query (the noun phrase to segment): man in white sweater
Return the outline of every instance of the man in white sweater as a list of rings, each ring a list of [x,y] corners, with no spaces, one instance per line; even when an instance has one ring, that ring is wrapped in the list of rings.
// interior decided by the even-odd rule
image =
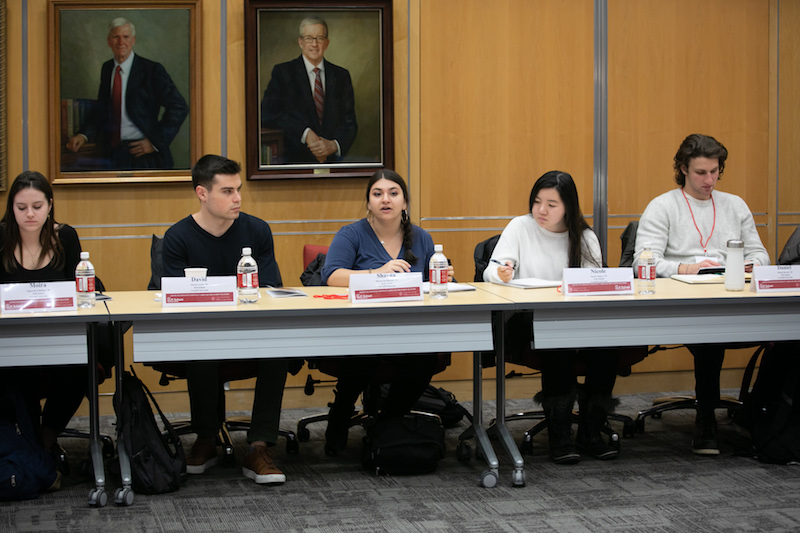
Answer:
[[[734,239],[744,241],[744,261],[751,261],[756,265],[768,265],[770,261],[768,254],[759,237],[751,211],[743,199],[735,195],[714,190],[717,182],[723,172],[728,153],[725,147],[713,137],[693,133],[684,140],[674,158],[675,180],[679,187],[657,197],[649,203],[640,220],[635,243],[635,268],[643,248],[649,246],[655,258],[657,277],[669,277],[674,274],[697,274],[700,268],[725,265],[727,240]],[[718,404],[720,394],[719,379],[726,345],[689,345],[695,360],[697,415],[692,447],[693,452],[702,455],[719,455],[714,410]]]

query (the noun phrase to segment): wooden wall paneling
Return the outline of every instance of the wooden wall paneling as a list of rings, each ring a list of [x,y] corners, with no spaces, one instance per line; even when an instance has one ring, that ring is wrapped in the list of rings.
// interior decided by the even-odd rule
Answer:
[[[591,206],[592,164],[592,51],[592,1],[568,2],[497,0],[490,4],[477,0],[432,0],[423,2],[420,29],[420,89],[422,217],[511,215],[525,212],[530,185],[544,172],[557,168],[570,172],[577,179],[585,204]]]
[[[768,126],[768,51],[769,36],[768,4],[758,0],[711,0],[699,3],[688,0],[657,1],[653,0],[612,0],[609,5],[609,214],[640,214],[652,198],[676,186],[672,178],[672,159],[682,139],[690,133],[699,132],[716,136],[729,150],[728,164],[718,189],[741,195],[756,214],[767,212]]]
[[[779,78],[779,94],[778,109],[779,115],[778,144],[778,212],[788,214],[781,218],[781,222],[795,225],[800,221],[800,217],[788,213],[800,214],[800,153],[797,148],[800,144],[800,81],[800,13],[800,3],[783,1],[780,5]],[[779,252],[789,235],[781,231],[783,238],[778,239]]]

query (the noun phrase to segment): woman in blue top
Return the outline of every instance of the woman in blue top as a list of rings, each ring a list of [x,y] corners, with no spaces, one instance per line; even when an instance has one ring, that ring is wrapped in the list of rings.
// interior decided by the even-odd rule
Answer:
[[[369,273],[421,272],[427,282],[429,261],[434,252],[433,240],[427,232],[411,223],[407,212],[409,200],[406,184],[401,176],[390,170],[380,170],[373,175],[367,184],[366,197],[368,214],[366,218],[340,229],[329,248],[322,274],[323,282],[330,286],[349,287],[350,276]],[[430,353],[381,357],[347,357],[340,360],[340,372],[335,400],[331,407],[326,435],[325,453],[332,455],[345,448],[351,415],[358,396],[368,385],[382,362],[393,367],[390,391],[381,412],[381,417],[401,416],[407,413],[426,388],[434,372],[436,357]],[[450,266],[450,279],[454,272]]]

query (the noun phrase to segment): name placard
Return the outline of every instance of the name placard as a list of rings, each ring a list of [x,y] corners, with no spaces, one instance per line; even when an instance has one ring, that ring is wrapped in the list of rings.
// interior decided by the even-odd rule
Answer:
[[[567,268],[563,270],[562,285],[562,293],[566,296],[584,296],[618,294],[634,294],[633,270],[629,268]]]
[[[750,290],[760,293],[795,292],[800,291],[800,265],[772,265],[768,266],[754,266],[751,278]]]
[[[237,304],[237,285],[235,276],[209,276],[207,277],[162,277],[162,307],[222,306]]]
[[[77,310],[76,301],[76,285],[74,281],[63,281],[59,282],[33,282],[6,284],[0,285],[0,309],[3,314],[10,313],[22,313],[68,311],[73,311]]]
[[[350,303],[409,301],[423,300],[423,292],[422,273],[417,272],[409,273],[392,273],[360,274],[350,276]]]

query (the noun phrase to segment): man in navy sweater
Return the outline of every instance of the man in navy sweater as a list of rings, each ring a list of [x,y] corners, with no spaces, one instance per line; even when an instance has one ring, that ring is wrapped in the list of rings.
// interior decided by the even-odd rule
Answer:
[[[192,183],[200,203],[200,210],[175,224],[165,233],[163,245],[164,276],[183,277],[185,267],[207,267],[209,276],[231,276],[236,274],[236,268],[243,247],[250,247],[259,269],[260,286],[278,286],[282,284],[279,269],[275,259],[271,229],[265,221],[240,212],[242,183],[239,163],[217,155],[205,155],[192,168]],[[247,438],[251,446],[244,460],[243,474],[257,483],[284,483],[285,475],[274,465],[271,448],[277,440],[281,405],[287,370],[287,361],[283,359],[261,359],[259,364],[252,415],[252,423]],[[187,473],[200,474],[217,463],[216,436],[220,429],[219,406],[223,400],[219,374],[220,360],[188,363],[188,384],[191,407],[192,425],[198,437],[187,458]]]

